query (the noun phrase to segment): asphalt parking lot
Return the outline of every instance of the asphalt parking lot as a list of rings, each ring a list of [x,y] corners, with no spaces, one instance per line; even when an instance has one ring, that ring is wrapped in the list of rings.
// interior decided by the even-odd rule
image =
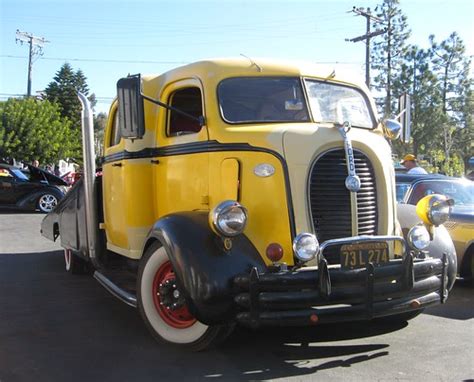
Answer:
[[[332,325],[299,329],[291,328],[267,329],[255,331],[239,327],[221,347],[207,352],[188,353],[156,343],[148,333],[136,310],[120,302],[110,295],[92,277],[68,275],[64,270],[61,248],[40,236],[38,227],[43,215],[0,212],[0,381],[165,381],[178,379],[184,381],[275,380],[308,381],[312,380],[377,381],[464,381],[474,378],[474,288],[468,283],[456,283],[447,304],[431,308],[414,320],[393,325],[378,323],[360,323]]]

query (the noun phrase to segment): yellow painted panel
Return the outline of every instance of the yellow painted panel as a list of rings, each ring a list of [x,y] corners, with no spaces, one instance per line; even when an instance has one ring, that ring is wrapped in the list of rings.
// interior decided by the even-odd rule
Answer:
[[[159,158],[160,163],[154,167],[154,184],[155,216],[158,218],[170,213],[181,211],[190,211],[210,208],[207,203],[202,203],[207,201],[208,191],[208,153],[199,153],[195,154],[169,156]]]
[[[264,260],[269,263],[265,256],[265,252],[268,245],[275,242],[280,244],[284,250],[283,261],[290,265],[294,263],[292,249],[292,240],[291,236],[284,175],[282,166],[279,160],[271,154],[251,151],[243,151],[241,152],[218,152],[210,154],[209,167],[209,173],[212,180],[209,185],[210,203],[211,208],[223,201],[220,184],[227,182],[222,177],[221,163],[231,159],[238,160],[240,167],[240,202],[248,211],[248,223],[244,233],[255,246]],[[275,169],[274,175],[269,177],[259,177],[254,174],[254,168],[261,163],[271,164]]]
[[[126,233],[126,226],[125,211],[124,207],[125,203],[125,180],[123,174],[123,170],[122,161],[118,162],[108,163],[103,166],[103,190],[104,212],[104,217],[106,228],[107,241],[118,247],[124,248],[128,248],[128,239]]]

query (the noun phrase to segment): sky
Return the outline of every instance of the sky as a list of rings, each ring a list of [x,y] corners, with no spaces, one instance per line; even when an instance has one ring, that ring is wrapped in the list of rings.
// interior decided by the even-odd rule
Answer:
[[[252,0],[217,0],[211,1],[189,0],[113,0],[0,0],[0,100],[27,93],[28,44],[16,42],[16,30],[26,32],[49,41],[43,46],[43,55],[35,58],[32,74],[32,94],[38,94],[49,84],[62,65],[67,62],[76,70],[81,69],[86,77],[90,92],[96,95],[98,102],[95,112],[107,111],[116,91],[116,83],[118,79],[129,74],[161,73],[184,64],[212,57],[235,57],[243,54],[254,59],[258,57],[301,60],[325,64],[351,71],[364,78],[365,46],[364,42],[352,43],[344,40],[365,34],[365,19],[350,12],[353,6],[373,9],[383,0]],[[400,6],[406,16],[412,33],[408,42],[427,48],[429,34],[434,34],[437,41],[443,41],[455,30],[465,42],[467,55],[474,56],[474,0],[400,0]]]

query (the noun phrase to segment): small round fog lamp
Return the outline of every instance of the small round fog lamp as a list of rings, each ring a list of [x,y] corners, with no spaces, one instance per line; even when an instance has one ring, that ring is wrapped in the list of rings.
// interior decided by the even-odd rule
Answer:
[[[293,242],[293,249],[296,256],[300,261],[306,262],[312,260],[318,254],[319,250],[319,243],[315,235],[308,233],[302,233],[297,235]]]
[[[425,226],[421,225],[416,225],[410,229],[407,239],[409,245],[411,249],[418,250],[422,250],[428,247],[430,243],[430,236]]]

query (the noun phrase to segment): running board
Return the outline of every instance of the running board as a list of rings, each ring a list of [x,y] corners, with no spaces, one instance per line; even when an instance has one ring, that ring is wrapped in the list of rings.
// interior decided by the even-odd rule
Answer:
[[[110,293],[114,296],[119,299],[126,304],[135,308],[137,307],[137,299],[135,295],[124,290],[114,283],[108,278],[103,274],[95,270],[93,277]]]

